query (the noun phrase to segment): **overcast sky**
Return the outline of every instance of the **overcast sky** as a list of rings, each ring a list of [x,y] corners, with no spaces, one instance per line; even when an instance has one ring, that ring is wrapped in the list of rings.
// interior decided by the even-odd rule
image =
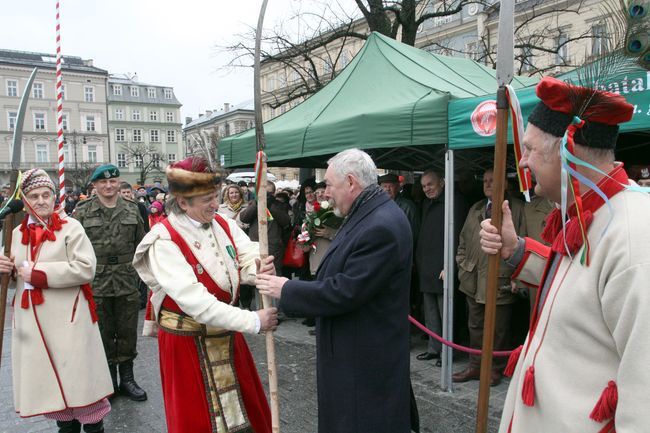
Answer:
[[[225,45],[234,40],[234,34],[245,33],[250,26],[256,26],[261,0],[71,0],[60,0],[62,53],[94,60],[94,65],[113,73],[137,73],[140,82],[173,87],[176,95],[182,104],[182,115],[196,118],[199,112],[222,107],[224,102],[237,104],[253,97],[252,68],[229,71],[218,70],[230,60],[227,54],[218,52],[217,45]],[[0,32],[0,47],[4,49],[52,53],[56,52],[55,33],[56,0],[6,0]],[[287,12],[299,6],[300,0],[270,0],[265,20],[265,27],[273,27]]]

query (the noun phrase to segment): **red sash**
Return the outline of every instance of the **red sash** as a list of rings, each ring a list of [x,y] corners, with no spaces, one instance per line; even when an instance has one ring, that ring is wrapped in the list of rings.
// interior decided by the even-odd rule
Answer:
[[[168,231],[173,242],[177,245],[192,268],[198,281],[205,286],[209,293],[215,296],[220,301],[226,303],[231,303],[232,299],[232,295],[228,292],[220,288],[218,284],[213,280],[208,272],[203,271],[199,272],[202,268],[198,260],[187,243],[175,229],[174,229],[167,218],[160,222],[164,225]],[[215,219],[226,234],[231,242],[235,251],[235,258],[238,258],[237,248],[231,233],[227,222],[220,215],[215,215]],[[182,313],[180,307],[167,295],[161,305],[166,309],[178,313]],[[235,292],[236,293],[235,304],[238,299],[239,287]]]

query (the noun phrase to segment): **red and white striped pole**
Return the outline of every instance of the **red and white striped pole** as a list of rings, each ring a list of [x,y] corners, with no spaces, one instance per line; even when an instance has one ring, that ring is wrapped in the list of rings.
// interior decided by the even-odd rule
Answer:
[[[59,0],[56,3],[56,86],[57,108],[57,130],[58,152],[58,166],[60,197],[60,201],[63,203],[65,195],[65,181],[64,158],[63,114],[62,76],[61,67],[61,48],[60,23]]]

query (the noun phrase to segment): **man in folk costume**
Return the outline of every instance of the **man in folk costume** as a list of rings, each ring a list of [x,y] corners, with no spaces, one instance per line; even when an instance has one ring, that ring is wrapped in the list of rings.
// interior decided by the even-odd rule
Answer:
[[[133,263],[141,278],[152,290],[151,304],[157,325],[163,393],[169,433],[218,433],[245,432],[266,433],[271,431],[271,415],[255,366],[242,332],[253,334],[274,328],[277,324],[277,310],[272,308],[251,312],[236,307],[240,282],[253,283],[259,261],[258,244],[249,239],[234,221],[217,215],[221,177],[209,169],[205,159],[189,158],[167,167],[167,177],[172,198],[168,201],[169,217],[153,227],[137,248]],[[272,256],[262,262],[260,272],[274,274]],[[145,331],[153,324],[148,322]]]
[[[552,78],[544,78],[536,88],[540,101],[530,116],[524,139],[525,149],[520,164],[531,169],[537,183],[534,192],[557,203],[559,207],[549,215],[542,237],[550,247],[528,238],[517,238],[506,201],[503,206],[504,216],[501,236],[488,219],[482,223],[481,242],[485,253],[494,254],[501,248],[501,256],[516,268],[512,277],[539,290],[526,343],[513,354],[505,371],[512,376],[500,428],[500,433],[541,432],[622,433],[647,431],[650,420],[647,404],[647,393],[650,388],[650,371],[647,366],[650,355],[650,291],[647,286],[650,273],[650,233],[646,228],[650,210],[650,198],[629,179],[621,163],[613,161],[619,124],[631,120],[634,108],[620,95],[568,84]]]
[[[24,173],[20,187],[28,215],[14,231],[11,252],[12,260],[0,254],[0,272],[12,272],[17,267],[16,291],[13,316],[12,361],[15,411],[23,418],[41,415],[56,420],[60,433],[80,433],[82,423],[85,432],[104,432],[102,420],[111,409],[107,397],[114,392],[98,326],[90,283],[95,275],[96,260],[92,245],[79,222],[67,216],[61,207],[55,207],[56,192],[53,182],[42,169],[31,169]]]

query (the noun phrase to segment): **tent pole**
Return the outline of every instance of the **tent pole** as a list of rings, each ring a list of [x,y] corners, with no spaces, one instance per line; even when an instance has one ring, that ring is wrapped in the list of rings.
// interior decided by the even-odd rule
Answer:
[[[448,149],[445,154],[445,217],[444,240],[444,265],[445,275],[443,285],[444,289],[443,322],[443,338],[453,342],[453,328],[455,263],[454,238],[455,229],[454,224],[454,150]],[[452,371],[453,373],[453,350],[443,344],[441,359],[442,359],[441,380],[441,385],[442,389],[448,392],[453,392]]]

